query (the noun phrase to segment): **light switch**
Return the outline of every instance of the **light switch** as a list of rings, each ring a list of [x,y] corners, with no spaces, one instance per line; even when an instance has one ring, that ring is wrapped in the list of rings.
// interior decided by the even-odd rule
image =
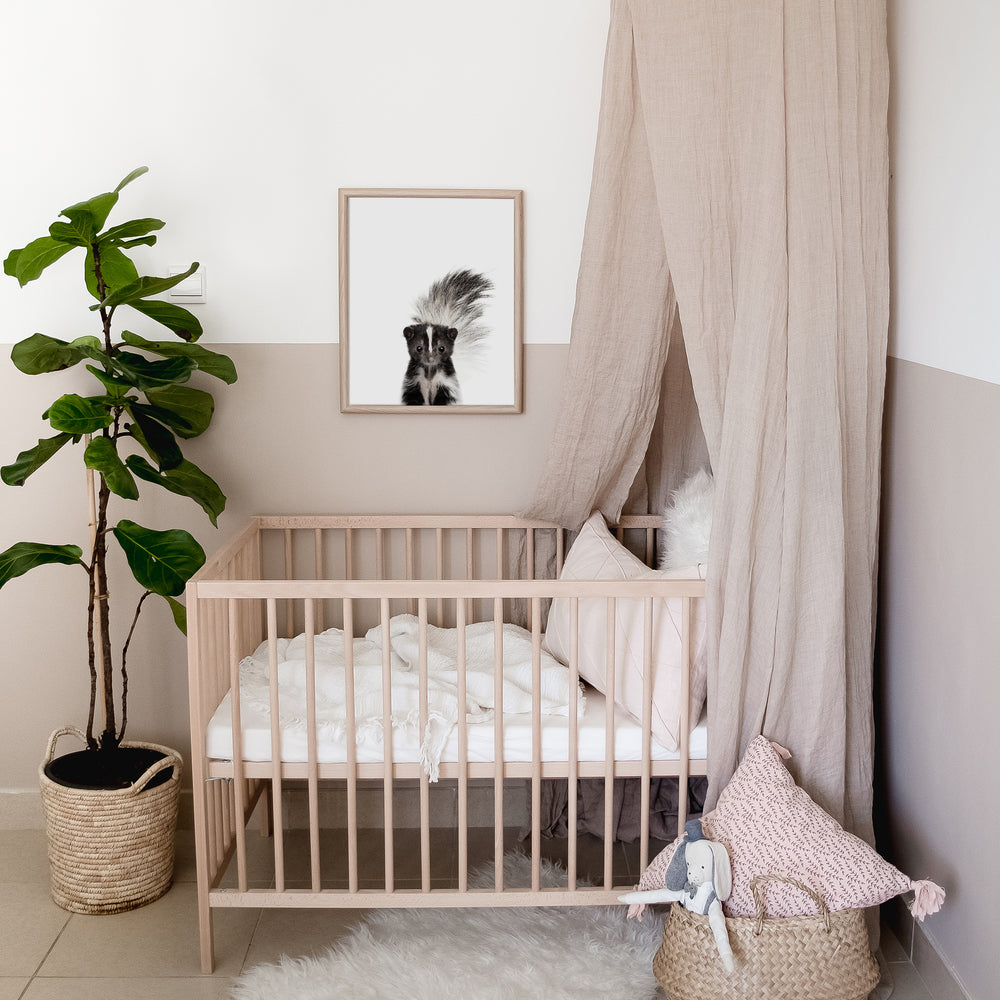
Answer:
[[[206,301],[205,295],[204,266],[200,266],[192,275],[168,290],[169,297],[179,304],[190,303],[202,303]],[[168,275],[172,276],[183,273],[187,270],[189,265],[172,265],[168,267]]]

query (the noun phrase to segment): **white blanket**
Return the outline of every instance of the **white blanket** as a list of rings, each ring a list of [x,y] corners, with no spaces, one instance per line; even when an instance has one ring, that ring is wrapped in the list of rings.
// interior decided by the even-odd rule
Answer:
[[[428,716],[421,743],[421,762],[431,781],[437,781],[441,753],[458,721],[458,630],[427,626],[427,682]],[[390,618],[392,728],[415,731],[419,725],[419,625],[414,615],[401,615]],[[347,727],[344,640],[343,631],[332,628],[315,637],[317,731],[323,738],[343,740]],[[381,627],[375,627],[362,639],[353,639],[356,740],[381,739],[383,732]],[[490,721],[494,712],[494,624],[487,621],[466,626],[466,719],[471,723]],[[306,725],[305,637],[277,640],[280,728],[305,732]],[[532,706],[532,647],[530,633],[512,624],[503,624],[503,712],[530,713]],[[546,652],[541,653],[540,711],[544,715],[568,715],[569,671]],[[266,641],[241,663],[241,692],[247,703],[266,715],[270,710],[267,690],[269,653]],[[584,698],[579,697],[579,712],[584,712]]]

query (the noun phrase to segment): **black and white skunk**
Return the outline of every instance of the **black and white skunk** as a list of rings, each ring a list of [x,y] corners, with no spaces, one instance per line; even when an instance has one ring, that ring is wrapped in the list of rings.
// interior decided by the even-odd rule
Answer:
[[[409,354],[409,361],[402,385],[401,402],[406,405],[448,405],[462,402],[457,368],[465,369],[467,365],[478,367],[482,360],[482,350],[490,331],[481,321],[485,303],[493,288],[492,282],[482,275],[468,270],[458,270],[433,283],[426,295],[419,297],[414,304],[413,324],[403,330]]]

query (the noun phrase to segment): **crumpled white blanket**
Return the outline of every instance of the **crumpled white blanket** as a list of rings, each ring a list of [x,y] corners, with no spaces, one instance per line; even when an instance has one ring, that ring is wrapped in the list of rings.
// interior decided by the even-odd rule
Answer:
[[[431,781],[438,781],[441,754],[459,719],[458,688],[458,630],[427,625],[427,683],[428,715],[421,741],[421,762]],[[394,730],[416,730],[419,725],[419,622],[413,615],[397,615],[389,620],[392,707],[391,722]],[[326,739],[343,740],[347,727],[344,636],[340,629],[329,629],[315,637],[317,730]],[[380,625],[353,641],[356,740],[383,739],[382,678],[382,629]],[[489,722],[494,716],[494,623],[485,622],[466,625],[466,717],[469,723]],[[532,646],[530,632],[506,622],[503,626],[503,712],[517,714],[532,711]],[[306,731],[305,637],[277,640],[280,728]],[[269,645],[265,642],[240,664],[242,701],[269,715]],[[542,715],[568,715],[569,706],[569,670],[542,649],[540,707]],[[585,708],[582,694],[578,701],[580,714]]]

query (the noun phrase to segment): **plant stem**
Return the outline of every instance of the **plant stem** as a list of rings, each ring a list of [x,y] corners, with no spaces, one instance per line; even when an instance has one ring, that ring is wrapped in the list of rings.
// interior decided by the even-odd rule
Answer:
[[[135,630],[143,603],[147,597],[151,596],[152,592],[147,590],[142,595],[137,604],[132,622],[122,650],[121,661],[122,689],[122,708],[121,727],[118,734],[119,743],[124,737],[127,724],[127,711],[128,677],[126,668],[127,652]]]

